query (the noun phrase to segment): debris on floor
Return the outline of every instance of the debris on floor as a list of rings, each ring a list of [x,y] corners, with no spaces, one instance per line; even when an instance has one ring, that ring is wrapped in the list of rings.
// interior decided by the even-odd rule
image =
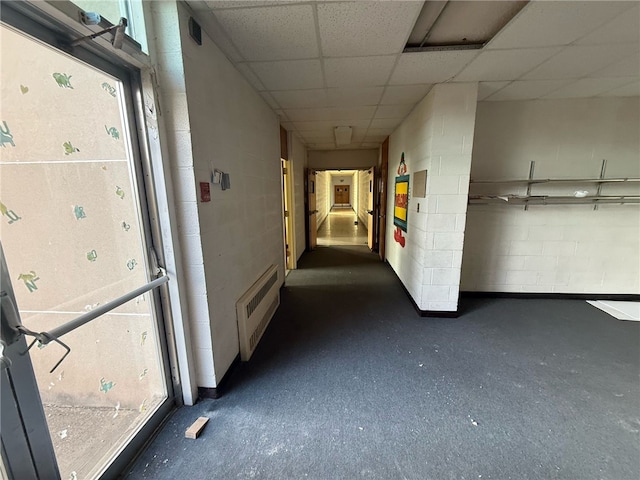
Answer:
[[[185,432],[185,438],[196,439],[201,433],[209,419],[208,417],[199,417]]]

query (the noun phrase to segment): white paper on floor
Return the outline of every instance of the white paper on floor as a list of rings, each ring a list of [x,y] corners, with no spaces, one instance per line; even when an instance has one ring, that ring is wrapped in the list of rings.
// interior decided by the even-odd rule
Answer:
[[[611,315],[619,320],[640,321],[640,302],[616,301],[608,301],[586,301],[591,305]]]

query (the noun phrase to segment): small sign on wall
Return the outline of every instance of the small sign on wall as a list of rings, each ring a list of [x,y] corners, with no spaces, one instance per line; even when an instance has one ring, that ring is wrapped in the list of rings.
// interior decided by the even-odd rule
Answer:
[[[211,200],[210,186],[209,182],[200,182],[200,188],[201,202],[210,202]]]
[[[414,173],[412,191],[412,196],[420,198],[426,198],[427,170],[422,170]]]

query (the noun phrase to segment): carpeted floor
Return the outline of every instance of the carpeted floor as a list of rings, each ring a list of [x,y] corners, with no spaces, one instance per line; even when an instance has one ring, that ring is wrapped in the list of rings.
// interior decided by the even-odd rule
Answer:
[[[593,479],[634,480],[640,477],[640,323],[619,321],[581,301],[494,299],[465,300],[463,315],[456,319],[418,318],[392,270],[363,247],[320,248],[303,256],[299,269],[289,274],[280,307],[251,361],[233,372],[227,395],[178,410],[125,478],[140,479],[439,479]],[[196,440],[184,439],[184,430],[201,414],[211,418],[202,436]]]

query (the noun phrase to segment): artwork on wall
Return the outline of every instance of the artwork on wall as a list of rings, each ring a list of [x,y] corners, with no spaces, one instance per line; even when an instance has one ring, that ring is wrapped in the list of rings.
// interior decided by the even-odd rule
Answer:
[[[402,233],[407,231],[408,210],[409,188],[409,181],[410,177],[407,173],[407,168],[403,152],[401,156],[400,163],[397,171],[398,175],[395,180],[394,209],[394,224],[396,227],[394,234],[394,240],[404,248],[406,240]]]

